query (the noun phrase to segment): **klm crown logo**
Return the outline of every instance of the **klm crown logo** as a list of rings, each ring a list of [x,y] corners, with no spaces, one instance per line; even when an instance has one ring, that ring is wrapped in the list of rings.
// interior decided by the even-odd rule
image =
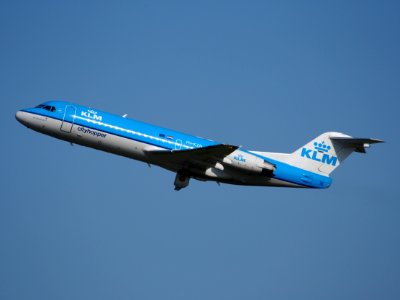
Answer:
[[[329,155],[328,153],[332,147],[328,145],[323,141],[321,142],[314,142],[314,149],[310,149],[303,147],[301,153],[301,157],[302,157],[326,164],[334,166],[336,166],[337,160],[337,156]]]
[[[328,152],[331,148],[331,146],[325,144],[324,140],[322,143],[314,142],[314,149],[320,152]]]

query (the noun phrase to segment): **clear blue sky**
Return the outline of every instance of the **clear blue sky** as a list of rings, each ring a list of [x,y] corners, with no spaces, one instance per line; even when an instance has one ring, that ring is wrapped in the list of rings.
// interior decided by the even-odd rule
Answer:
[[[398,184],[400,57],[400,5],[397,1],[98,1],[2,1],[0,5],[0,85],[2,142],[1,147],[0,232],[0,299],[361,299],[400,299],[400,209]],[[333,186],[327,190],[299,190],[229,186],[192,181],[189,188],[177,193],[173,191],[174,174],[145,164],[53,139],[24,128],[14,118],[16,110],[50,99],[65,99],[130,117],[254,150],[290,152],[324,131],[341,131],[355,136],[381,138],[388,142],[372,148],[367,155],[355,154],[333,174]]]

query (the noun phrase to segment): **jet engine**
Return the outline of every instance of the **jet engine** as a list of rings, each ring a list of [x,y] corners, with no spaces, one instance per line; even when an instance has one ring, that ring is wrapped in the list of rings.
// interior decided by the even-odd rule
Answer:
[[[242,170],[252,173],[264,173],[271,174],[275,170],[275,166],[271,163],[261,158],[245,152],[240,151],[240,152],[236,151],[223,159],[223,163],[231,167]]]

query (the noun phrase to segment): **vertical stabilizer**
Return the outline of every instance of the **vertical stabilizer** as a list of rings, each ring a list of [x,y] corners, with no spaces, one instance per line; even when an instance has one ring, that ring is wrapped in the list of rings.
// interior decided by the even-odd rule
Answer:
[[[345,134],[337,132],[328,132],[323,134],[322,134],[294,152],[287,158],[286,162],[294,166],[316,173],[327,176],[332,172],[353,152],[360,152],[365,153],[365,148],[369,147],[370,144],[382,142],[381,140],[364,138],[354,138]]]

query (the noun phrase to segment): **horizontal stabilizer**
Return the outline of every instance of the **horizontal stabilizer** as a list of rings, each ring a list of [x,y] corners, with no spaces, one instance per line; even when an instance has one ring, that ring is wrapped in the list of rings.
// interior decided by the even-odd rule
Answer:
[[[365,148],[367,148],[372,144],[385,142],[383,140],[368,138],[363,138],[343,137],[330,137],[331,140],[335,142],[335,141],[341,144],[346,147],[351,148],[353,148],[355,152],[366,153]]]

